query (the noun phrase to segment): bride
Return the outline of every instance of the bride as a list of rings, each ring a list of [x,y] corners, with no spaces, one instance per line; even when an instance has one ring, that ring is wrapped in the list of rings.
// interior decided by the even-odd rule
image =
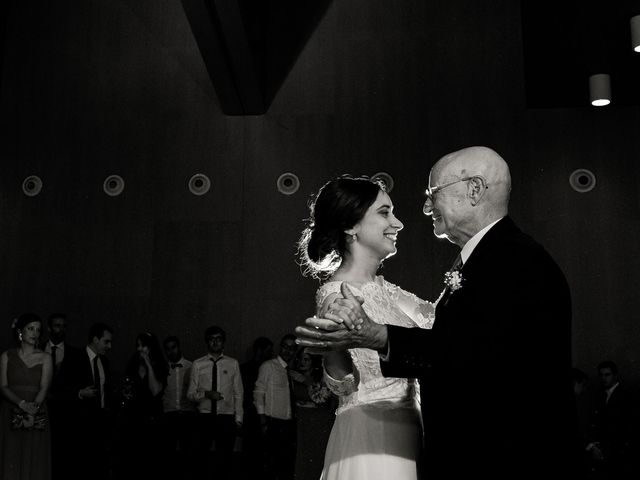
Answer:
[[[397,236],[403,225],[393,212],[393,204],[383,185],[364,177],[341,176],[325,184],[319,191],[310,207],[311,219],[298,244],[302,262],[312,276],[326,280],[316,292],[317,316],[349,324],[344,308],[340,308],[342,297],[340,288],[343,281],[359,297],[368,316],[377,323],[413,327],[431,328],[434,318],[434,305],[390,283],[376,274],[383,260],[395,254]],[[419,404],[419,385],[416,379],[386,378],[381,375],[378,352],[360,348],[342,352],[324,353],[325,380],[330,389],[340,397],[336,417],[326,449],[322,480],[347,479],[385,480],[391,478],[416,479],[422,434]]]

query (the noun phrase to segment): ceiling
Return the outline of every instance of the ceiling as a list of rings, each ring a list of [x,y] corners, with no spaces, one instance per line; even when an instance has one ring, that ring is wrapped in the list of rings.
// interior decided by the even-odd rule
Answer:
[[[612,102],[609,107],[640,106],[640,54],[632,51],[629,21],[631,17],[640,13],[640,0],[624,0],[581,2],[574,0],[521,0],[525,79],[528,108],[551,108],[590,107],[588,83],[589,76],[596,73],[608,73],[611,77]]]

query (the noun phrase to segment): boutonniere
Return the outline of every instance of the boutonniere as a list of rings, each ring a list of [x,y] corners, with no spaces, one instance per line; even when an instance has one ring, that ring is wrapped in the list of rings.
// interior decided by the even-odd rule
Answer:
[[[447,288],[454,292],[462,288],[464,280],[463,276],[459,270],[453,270],[445,273],[445,277],[444,282]]]

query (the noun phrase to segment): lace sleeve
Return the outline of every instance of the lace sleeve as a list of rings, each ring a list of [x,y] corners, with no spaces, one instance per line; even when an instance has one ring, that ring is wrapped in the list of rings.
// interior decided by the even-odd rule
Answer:
[[[329,295],[334,294],[340,294],[340,286],[341,282],[327,282],[318,288],[316,292],[316,314],[319,314],[324,302]]]
[[[426,300],[420,298],[414,294],[407,291],[395,285],[385,281],[385,285],[391,294],[392,297],[399,307],[413,320],[418,327],[428,329],[432,328],[435,318],[435,304]]]
[[[331,392],[338,396],[344,396],[349,395],[357,391],[359,382],[357,372],[357,370],[345,376],[342,380],[338,380],[331,377],[325,369],[323,369],[324,375],[324,381]]]
[[[327,386],[331,392],[338,396],[344,396],[352,394],[358,390],[359,381],[359,377],[355,362],[353,368],[353,373],[347,374],[341,381],[330,376],[323,364],[324,379]],[[320,287],[316,293],[316,302],[317,314],[320,314],[323,304],[328,297],[333,294],[340,294],[340,286],[342,282],[327,282]],[[362,294],[356,289],[357,295]]]

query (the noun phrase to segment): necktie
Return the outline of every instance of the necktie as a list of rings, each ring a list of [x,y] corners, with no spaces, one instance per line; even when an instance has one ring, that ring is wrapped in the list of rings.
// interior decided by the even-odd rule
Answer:
[[[293,384],[293,380],[291,377],[291,370],[289,366],[287,366],[286,369],[288,385],[289,389],[290,405],[291,415],[292,419],[295,419],[296,415],[294,414],[296,413],[295,406],[296,405]]]
[[[183,368],[183,365],[180,363],[173,363],[169,366],[171,366],[171,369],[179,368]]]
[[[450,271],[459,270],[463,265],[461,254],[458,254],[451,268],[450,267]]]
[[[51,348],[51,352],[53,365],[53,370],[54,376],[57,372],[57,361],[56,354],[58,347],[55,345],[54,344]]]
[[[100,408],[102,408],[102,401],[101,382],[99,369],[98,365],[98,361],[99,357],[96,355],[93,360],[93,366],[94,386],[96,390],[96,394],[97,402]]]
[[[212,363],[212,367],[211,378],[212,378],[211,387],[212,391],[217,391],[217,360],[211,358]],[[216,416],[217,412],[217,401],[213,400],[211,402],[211,414]]]

